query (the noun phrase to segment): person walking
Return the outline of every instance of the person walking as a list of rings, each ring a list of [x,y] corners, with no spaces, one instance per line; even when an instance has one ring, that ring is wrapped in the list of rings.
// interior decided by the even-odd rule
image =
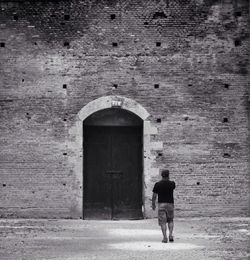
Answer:
[[[155,210],[156,208],[156,199],[158,195],[158,223],[160,226],[162,231],[163,237],[162,243],[166,243],[168,242],[167,231],[167,225],[168,223],[169,235],[169,242],[174,242],[173,232],[174,224],[173,220],[174,218],[174,197],[173,193],[176,186],[174,181],[170,181],[169,178],[169,170],[162,170],[161,177],[162,175],[162,180],[159,180],[161,181],[155,183],[153,190],[152,201],[152,209]]]

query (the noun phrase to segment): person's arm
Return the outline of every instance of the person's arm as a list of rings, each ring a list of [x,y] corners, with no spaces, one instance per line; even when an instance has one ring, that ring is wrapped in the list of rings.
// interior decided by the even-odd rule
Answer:
[[[155,210],[156,206],[156,202],[157,194],[153,192],[152,199],[152,209]]]

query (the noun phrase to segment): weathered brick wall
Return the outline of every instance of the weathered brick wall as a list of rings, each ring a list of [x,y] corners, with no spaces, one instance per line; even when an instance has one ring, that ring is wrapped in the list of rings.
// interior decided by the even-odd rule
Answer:
[[[163,142],[163,150],[158,152],[154,165],[160,168],[169,168],[178,187],[175,193],[177,215],[182,216],[235,216],[248,214],[248,177],[249,141],[248,137],[249,103],[249,62],[248,58],[249,30],[249,0],[171,0],[167,1],[147,0],[107,1],[81,0],[63,1],[5,1],[1,0],[0,5],[0,102],[1,108],[0,135],[0,216],[5,217],[79,217],[76,198],[79,194],[79,183],[76,178],[71,157],[74,152],[70,144],[69,130],[73,126],[77,113],[89,102],[102,96],[119,95],[136,100],[150,113],[152,125],[157,126],[159,133],[151,136],[152,140]],[[152,183],[157,180],[159,176],[150,176]]]

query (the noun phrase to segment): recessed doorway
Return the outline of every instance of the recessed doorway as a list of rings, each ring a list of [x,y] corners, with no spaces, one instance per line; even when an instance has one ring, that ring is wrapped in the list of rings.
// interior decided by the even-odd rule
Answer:
[[[83,193],[83,219],[137,219],[142,218],[142,198],[143,144],[143,120],[131,112],[120,108],[109,108],[94,113],[88,117],[83,122],[83,137],[84,159],[83,181],[84,186]]]

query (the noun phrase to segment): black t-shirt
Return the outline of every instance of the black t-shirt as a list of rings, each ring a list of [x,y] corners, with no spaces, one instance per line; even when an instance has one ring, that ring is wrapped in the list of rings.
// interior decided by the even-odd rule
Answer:
[[[153,192],[157,194],[158,196],[158,202],[161,203],[174,203],[173,192],[175,188],[175,183],[174,181],[166,180],[162,180],[154,184]]]

